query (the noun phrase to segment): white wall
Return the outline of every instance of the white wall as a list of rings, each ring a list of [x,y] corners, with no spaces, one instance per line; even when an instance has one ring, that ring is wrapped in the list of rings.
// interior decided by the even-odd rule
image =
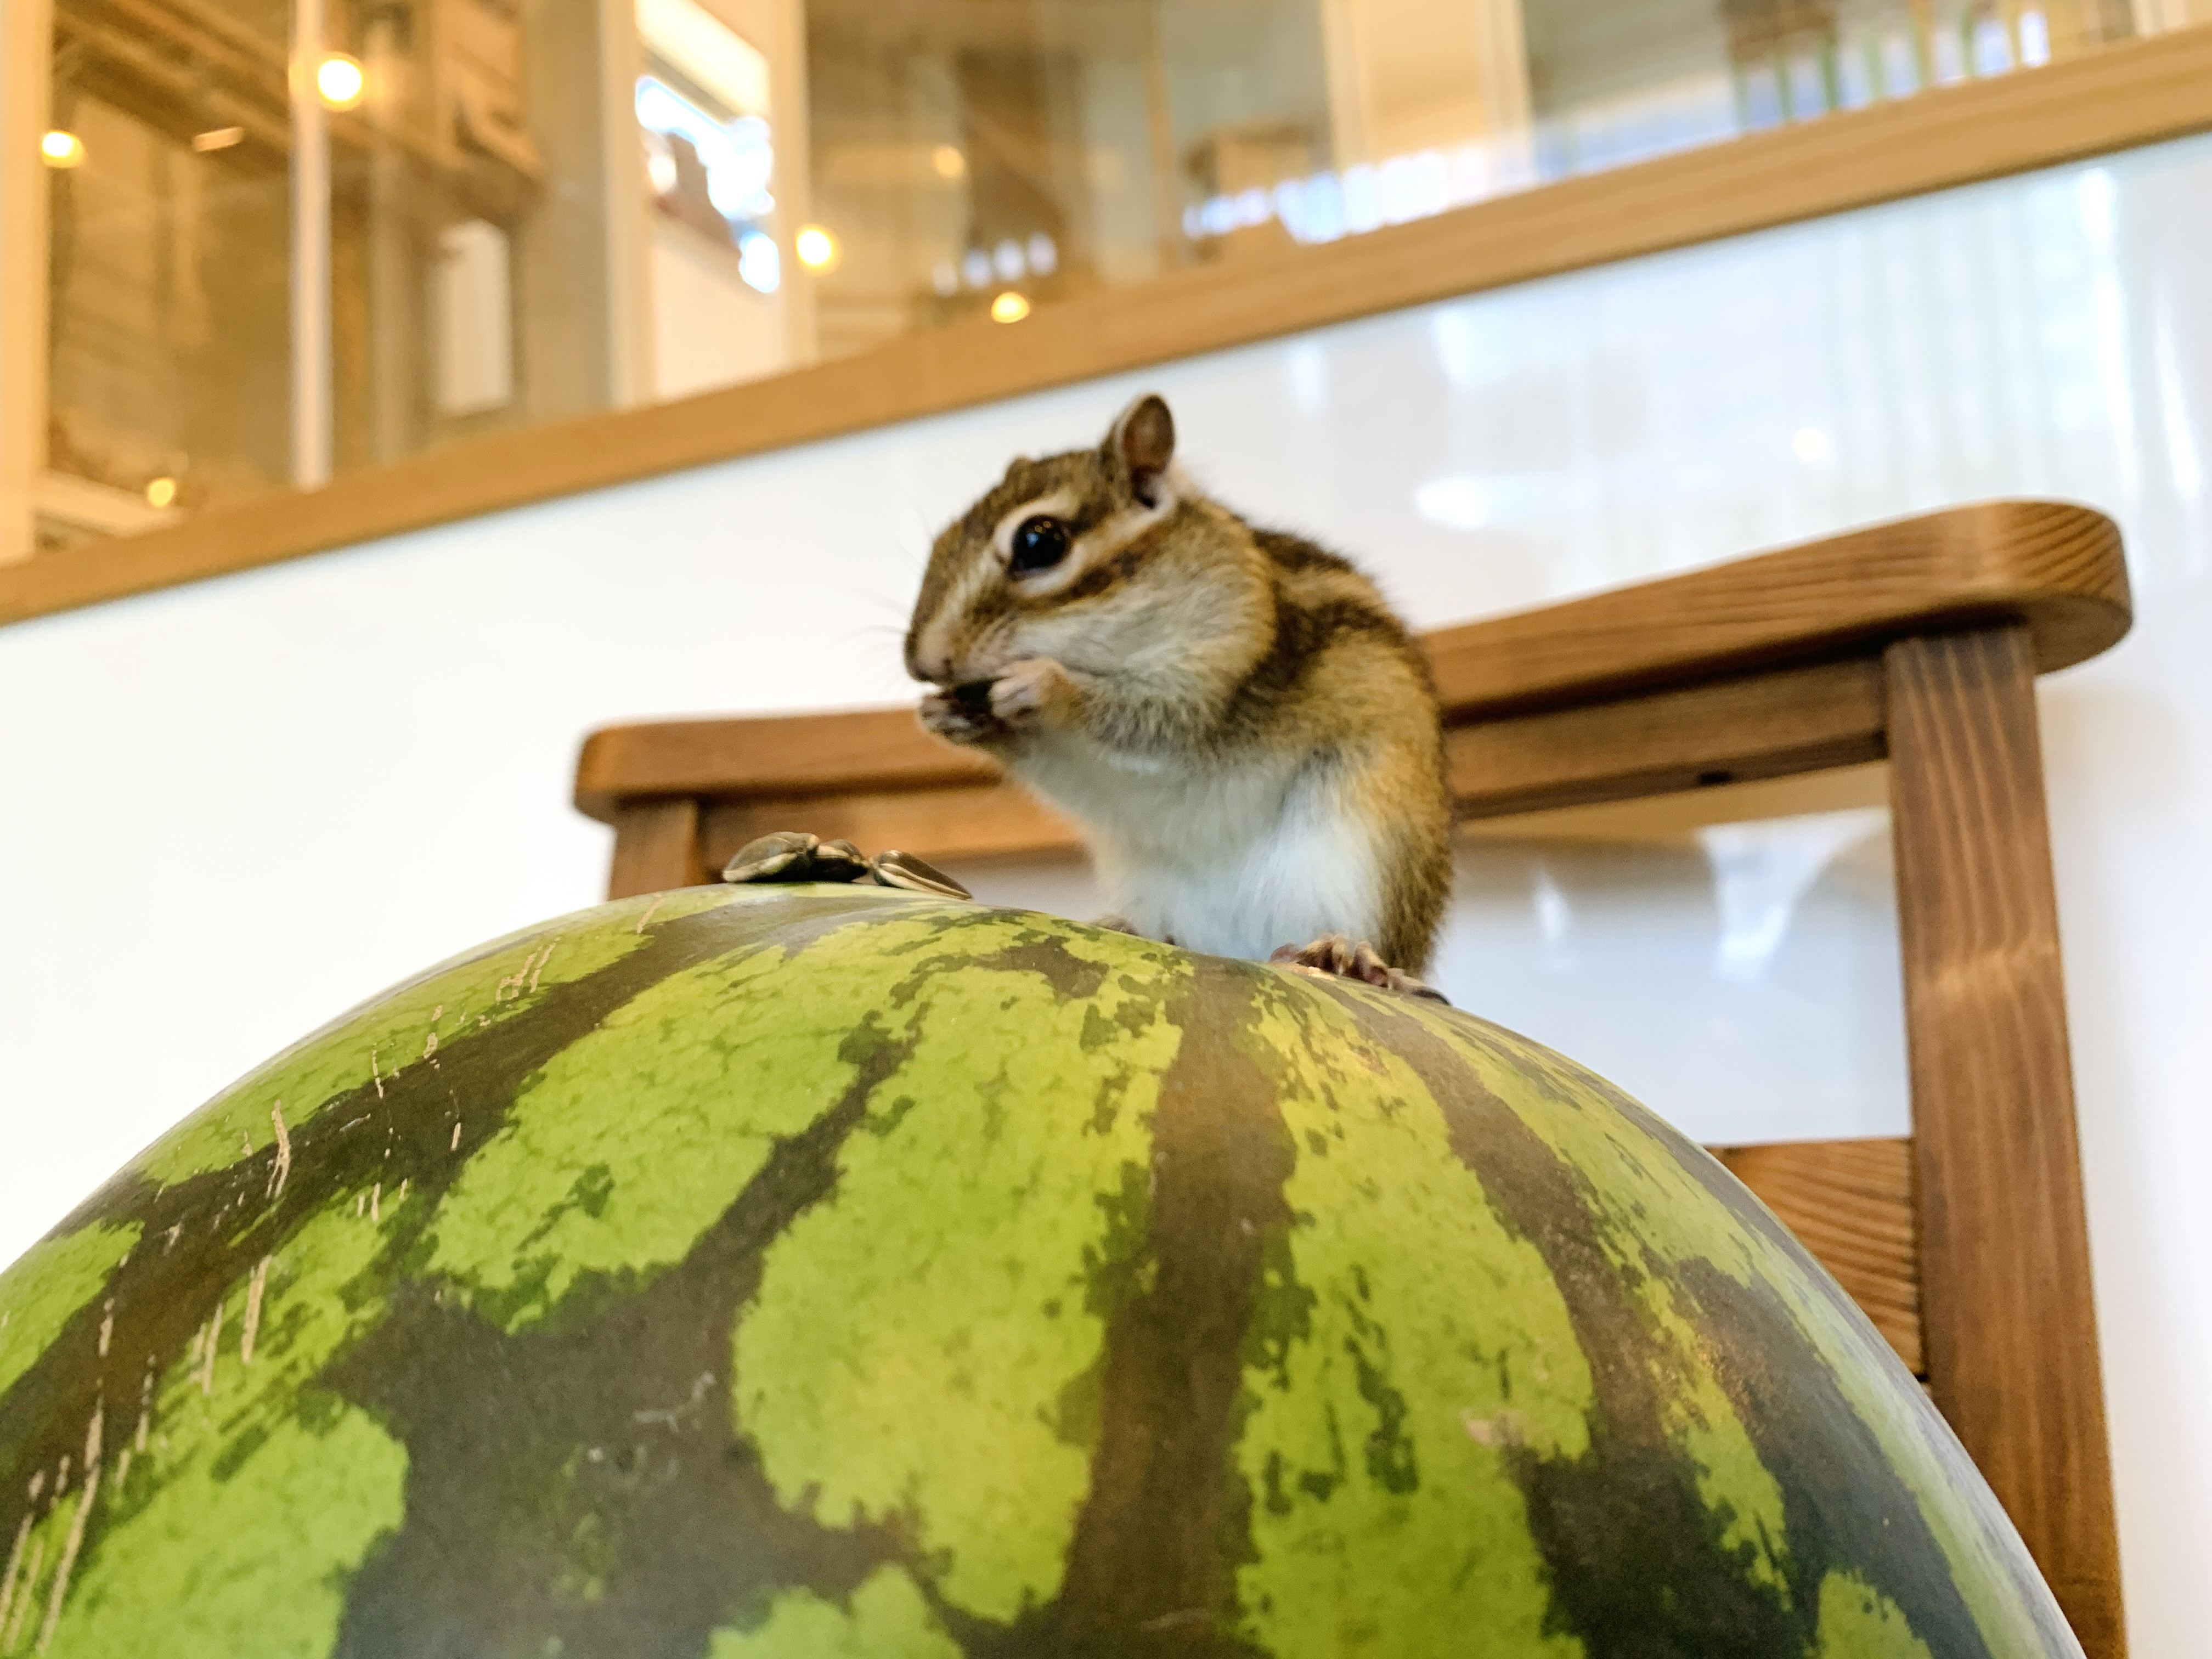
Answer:
[[[2212,140],[2201,140],[1358,324],[1158,371],[635,486],[0,631],[0,1260],[19,1249],[133,1149],[222,1084],[356,997],[483,937],[592,900],[604,880],[607,836],[565,805],[575,741],[593,723],[663,714],[868,704],[903,695],[894,645],[929,531],[1018,451],[1088,440],[1140,381],[1170,394],[1199,469],[1230,499],[1362,553],[1422,625],[1509,608],[1884,516],[2001,493],[2071,495],[2115,513],[2129,536],[2140,611],[2135,635],[2107,657],[2045,683],[2045,738],[2130,1614],[2138,1653],[2197,1653],[2212,1616],[2212,1433],[2197,1404],[2212,1375],[2212,1225],[2201,1196],[2212,1144],[2204,1103],[2212,925],[2201,849],[2212,843]],[[1706,842],[1717,962],[1732,949],[1717,872],[1744,851]],[[1585,912],[1635,915],[1634,883],[1589,881]],[[1493,892],[1524,883],[1528,937],[1549,940],[1540,883],[1508,872]]]

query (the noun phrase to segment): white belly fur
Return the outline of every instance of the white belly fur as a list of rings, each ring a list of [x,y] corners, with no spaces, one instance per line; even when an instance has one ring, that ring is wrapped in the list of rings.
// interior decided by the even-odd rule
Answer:
[[[1381,854],[1372,828],[1353,817],[1340,793],[1291,763],[1278,761],[1199,770],[1140,757],[1109,755],[1086,743],[1071,743],[1022,757],[1022,777],[1079,820],[1089,833],[1109,907],[1141,934],[1210,954],[1263,961],[1274,949],[1339,932],[1372,940],[1381,930]]]

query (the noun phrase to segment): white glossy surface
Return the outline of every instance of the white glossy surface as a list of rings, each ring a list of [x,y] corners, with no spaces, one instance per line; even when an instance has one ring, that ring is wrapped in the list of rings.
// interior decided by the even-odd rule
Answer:
[[[1785,811],[1790,792],[1768,788],[1668,803],[1667,810],[1550,815],[1544,827],[1464,838],[1444,935],[1429,978],[1457,1006],[1540,1040],[1596,1070],[1708,1145],[1905,1134],[1911,1130],[1887,813],[1879,804],[1743,818],[1735,813]],[[957,866],[956,874],[985,901],[1085,917],[1102,907],[1079,861]],[[1879,775],[1857,793],[1880,799]]]
[[[2107,657],[2045,684],[2046,747],[2134,1646],[2142,1655],[2195,1653],[2212,1623],[2212,1441],[2197,1402],[2212,1379],[2212,1115],[2204,1112],[2211,923],[2202,849],[2212,843],[2212,141],[2197,140],[1190,362],[1139,378],[1171,395],[1200,471],[1231,500],[1360,552],[1422,623],[1455,619],[1706,561],[1869,519],[2003,492],[2073,495],[2115,513],[2129,534],[2141,608],[2136,635]],[[1090,440],[1139,380],[1131,378],[684,475],[0,632],[0,1258],[11,1255],[191,1103],[349,1002],[450,950],[592,898],[605,877],[606,836],[566,807],[575,740],[592,723],[667,713],[864,704],[902,694],[893,644],[930,526],[991,477],[1010,452]],[[1542,916],[1498,901],[1501,960]],[[1622,926],[1657,920],[1642,896]]]
[[[1455,1003],[1546,1042],[1607,1076],[1707,1145],[1898,1134],[1910,1130],[1887,814],[1876,807],[1784,819],[1716,823],[1686,836],[1473,842],[1462,854],[1451,920],[1434,976]]]

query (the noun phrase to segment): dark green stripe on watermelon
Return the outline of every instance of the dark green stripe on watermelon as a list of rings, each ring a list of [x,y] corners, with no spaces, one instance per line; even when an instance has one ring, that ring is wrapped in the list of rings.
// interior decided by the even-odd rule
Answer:
[[[1588,1074],[1477,1020],[1048,920],[864,891],[755,890],[606,907],[407,987],[242,1083],[151,1159],[170,1184],[125,1172],[68,1224],[73,1256],[0,1278],[0,1310],[35,1305],[52,1340],[0,1396],[0,1493],[40,1493],[0,1515],[0,1552],[25,1540],[0,1598],[0,1651],[218,1654],[755,1656],[1305,1655],[2002,1656],[2075,1652],[2011,1533],[1916,1389],[1837,1293],[1711,1162]],[[280,1195],[273,1142],[253,1133],[274,1080],[338,1077],[358,1043],[370,1077],[297,1111]],[[428,1021],[395,1073],[372,1054]],[[556,933],[567,965],[518,978]],[[137,1227],[129,1261],[105,1275],[99,1252]],[[242,1158],[194,1175],[235,1128]],[[249,1304],[261,1318],[252,1364],[238,1346]],[[98,1501],[80,1508],[93,1437]]]
[[[1206,958],[1168,1013],[1182,1042],[1162,1082],[1152,1127],[1153,1146],[1146,1233],[1132,1255],[1152,1269],[1146,1283],[1109,1305],[1102,1427],[1060,1597],[1004,1638],[977,1628],[961,1631],[969,1654],[1253,1653],[1218,1631],[1234,1624],[1234,1566],[1249,1550],[1243,1523],[1250,1496],[1226,1475],[1226,1464],[1239,1419],[1245,1344],[1261,1290],[1264,1254],[1291,1222],[1281,1188],[1295,1159],[1267,1079],[1237,1042],[1237,1012],[1249,1000],[1251,968]]]
[[[1741,1285],[1703,1261],[1675,1269],[1719,1375],[1766,1467],[1781,1485],[1788,1542],[1784,1583],[1761,1583],[1748,1572],[1750,1546],[1728,1547],[1723,1517],[1702,1504],[1692,1470],[1663,1429],[1659,1397],[1675,1360],[1595,1236],[1584,1179],[1431,1035],[1402,1019],[1390,1036],[1428,1081],[1446,1115],[1453,1149],[1476,1174],[1513,1231],[1537,1245],[1560,1289],[1597,1385],[1589,1449],[1577,1458],[1542,1457],[1516,1448],[1510,1460],[1552,1573],[1555,1626],[1583,1638],[1591,1656],[1753,1659],[1814,1650],[1821,1584],[1832,1571],[1852,1571],[1900,1608],[1916,1636],[1943,1656],[1990,1659],[1990,1650],[1913,1499],[1775,1294],[1760,1284]]]

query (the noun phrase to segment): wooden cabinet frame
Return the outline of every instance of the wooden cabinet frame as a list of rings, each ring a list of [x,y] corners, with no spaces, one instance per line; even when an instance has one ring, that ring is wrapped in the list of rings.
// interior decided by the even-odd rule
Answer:
[[[1465,819],[1652,795],[1883,759],[1889,763],[1914,1135],[1910,1139],[1717,1149],[1844,1282],[1919,1375],[2017,1524],[2092,1659],[2124,1654],[2116,1537],[2034,696],[2034,676],[2093,657],[2124,636],[2132,612],[2118,530],[2094,510],[2052,503],[2003,501],[1936,513],[1425,636],[1446,712],[1450,787]],[[1079,845],[1069,824],[1000,778],[990,763],[927,737],[904,708],[825,715],[625,725],[593,733],[579,758],[576,805],[616,828],[612,896],[702,883],[744,842],[771,829],[799,828],[934,859],[1061,852]]]

